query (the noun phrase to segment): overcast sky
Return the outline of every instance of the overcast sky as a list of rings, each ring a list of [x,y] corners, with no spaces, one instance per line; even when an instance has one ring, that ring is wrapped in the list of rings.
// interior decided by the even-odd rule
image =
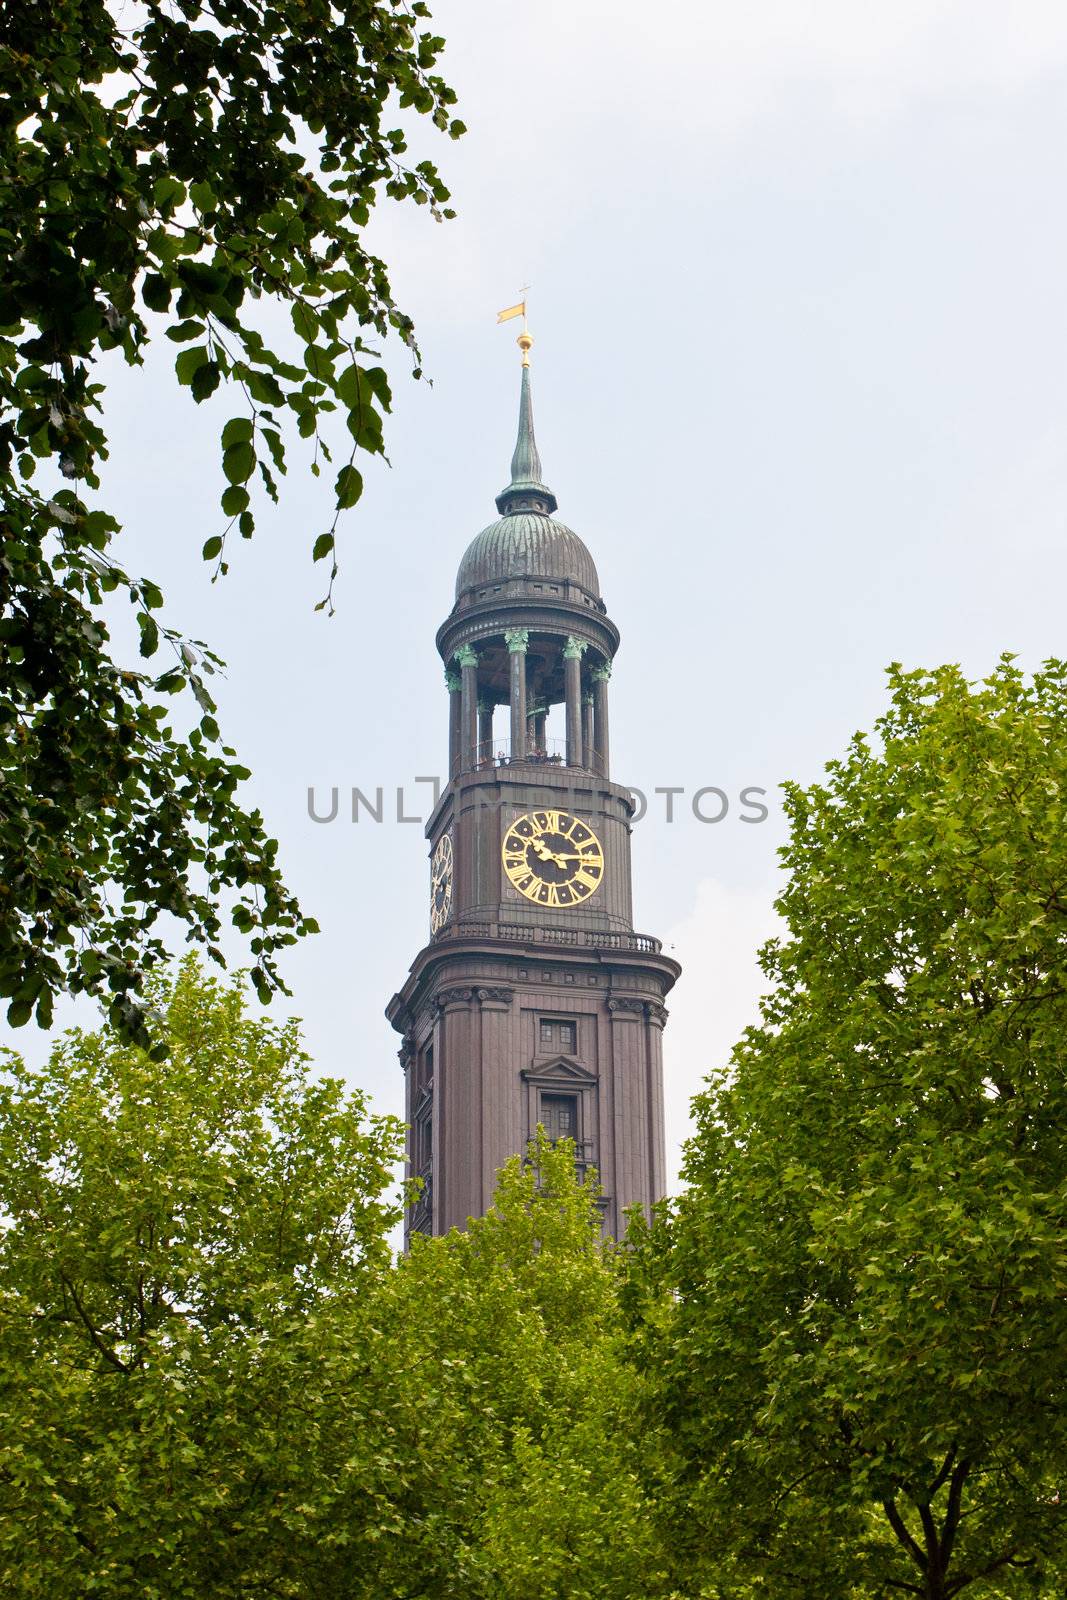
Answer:
[[[676,0],[654,6],[623,0],[448,0],[433,7],[468,136],[458,145],[421,136],[452,187],[459,220],[443,226],[391,205],[373,228],[400,301],[415,318],[432,387],[410,381],[395,351],[396,409],[387,434],[392,468],[369,471],[366,497],[344,526],[337,616],[314,615],[322,584],[309,545],[329,520],[324,487],[291,475],[281,508],[214,587],[196,552],[217,525],[217,426],[233,405],[196,410],[160,364],[114,382],[110,492],[126,527],[127,563],[164,581],[171,620],[210,641],[230,663],[220,697],[225,729],[256,776],[249,788],[280,840],[288,877],[323,928],[286,966],[317,1064],[370,1090],[379,1109],[402,1111],[402,1080],[383,1008],[427,935],[427,862],[421,827],[395,823],[396,785],[425,816],[415,777],[443,770],[448,706],[433,635],[452,605],[455,568],[509,474],[519,374],[513,324],[497,328],[494,315],[529,282],[537,438],[561,516],[590,545],[622,644],[612,684],[613,775],[644,790],[682,785],[671,825],[660,795],[634,833],[635,919],[684,963],[665,1040],[671,1164],[685,1130],[688,1099],[754,1013],[759,984],[754,951],[772,926],[782,778],[808,780],[883,708],[885,664],[959,661],[978,677],[1007,649],[1031,663],[1064,649],[1067,370],[1064,321],[1067,8],[1058,3]],[[384,789],[395,805],[391,824],[310,821],[307,787]],[[693,791],[768,789],[768,822],[700,824],[688,805]]]

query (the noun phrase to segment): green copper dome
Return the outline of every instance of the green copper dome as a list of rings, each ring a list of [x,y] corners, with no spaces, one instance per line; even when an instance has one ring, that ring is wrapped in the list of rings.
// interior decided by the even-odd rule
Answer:
[[[557,508],[556,496],[542,482],[542,468],[534,434],[529,368],[523,364],[518,433],[511,465],[511,482],[495,499],[501,518],[487,527],[471,542],[460,563],[456,586],[457,600],[466,592],[489,584],[522,578],[576,582],[599,600],[599,580],[592,557],[579,536],[551,515]]]
[[[580,537],[564,524],[543,513],[528,511],[514,511],[488,526],[472,542],[461,560],[456,585],[457,600],[468,590],[516,578],[544,579],[576,582],[596,597],[600,597],[599,580],[592,557]]]

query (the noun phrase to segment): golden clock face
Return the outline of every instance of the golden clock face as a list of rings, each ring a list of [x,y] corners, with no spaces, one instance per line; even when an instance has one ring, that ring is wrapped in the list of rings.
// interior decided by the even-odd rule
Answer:
[[[434,848],[431,859],[431,896],[430,911],[431,931],[434,935],[446,924],[451,915],[453,894],[453,850],[451,833],[444,833]]]
[[[530,901],[551,908],[576,906],[587,900],[601,884],[604,872],[603,846],[592,829],[567,812],[551,809],[528,812],[510,824],[505,833],[502,849],[504,871],[509,882]]]

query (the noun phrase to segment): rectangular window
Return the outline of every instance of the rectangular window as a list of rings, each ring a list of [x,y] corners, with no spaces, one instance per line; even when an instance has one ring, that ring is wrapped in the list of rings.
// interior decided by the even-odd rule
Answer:
[[[549,1094],[541,1095],[541,1114],[540,1121],[549,1137],[554,1142],[563,1138],[578,1139],[578,1109],[576,1096]]]
[[[576,1050],[577,1030],[576,1021],[554,1018],[541,1018],[539,1024],[539,1045],[542,1053],[556,1051],[573,1054]]]
[[[416,1174],[422,1173],[429,1168],[432,1157],[433,1131],[433,1046],[431,1041],[420,1054],[412,1110],[412,1166]]]
[[[433,1078],[433,1045],[431,1043],[426,1045],[417,1058],[415,1081],[416,1093],[418,1093],[429,1085]]]

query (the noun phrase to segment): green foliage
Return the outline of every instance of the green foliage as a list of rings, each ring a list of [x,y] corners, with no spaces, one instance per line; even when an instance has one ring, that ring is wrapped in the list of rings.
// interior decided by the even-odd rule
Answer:
[[[688,1151],[689,1191],[646,1241],[630,1292],[644,1308],[644,1359],[661,1364],[659,1401],[677,1447],[675,1497],[677,1540],[718,1575],[719,1592],[813,1597],[1060,1593],[1067,1323],[1064,1195],[1067,1191],[1067,666],[1052,662],[1029,683],[1006,657],[985,684],[970,686],[956,669],[891,674],[892,699],[875,748],[861,735],[819,786],[786,790],[792,836],[783,856],[792,876],[778,904],[788,931],[762,953],[772,988],[762,1015],[698,1103],[698,1132]]]
[[[356,1494],[363,1481],[380,1486],[392,1463],[383,1437],[381,1461],[361,1453],[358,1411],[367,1393],[350,1391],[352,1310],[389,1263],[383,1235],[399,1214],[383,1197],[401,1140],[395,1121],[367,1117],[362,1099],[335,1082],[311,1079],[295,1027],[249,1020],[239,983],[224,991],[187,960],[172,988],[154,979],[151,998],[165,1010],[171,1057],[163,1068],[112,1035],[67,1034],[40,1075],[11,1058],[0,1105],[0,1202],[7,1224],[0,1238],[0,1588],[8,1595],[50,1597],[290,1593],[304,1548],[317,1541],[335,1491],[329,1475],[351,1458],[349,1537],[377,1527],[375,1505]]]
[[[563,1140],[554,1148],[541,1132],[527,1162],[515,1157],[502,1171],[492,1209],[461,1234],[417,1241],[390,1283],[392,1337],[404,1346],[430,1419],[419,1453],[432,1488],[412,1525],[405,1527],[397,1558],[411,1563],[404,1593],[511,1600],[600,1600],[625,1595],[665,1594],[665,1566],[645,1487],[656,1434],[641,1435],[638,1379],[625,1362],[618,1298],[619,1271],[612,1247],[603,1245],[595,1191],[576,1182],[573,1144]]]
[[[228,383],[244,404],[222,431],[222,523],[196,545],[224,573],[229,536],[255,531],[254,481],[276,500],[292,427],[324,457],[341,447],[332,527],[314,543],[316,559],[330,554],[328,604],[336,571],[336,518],[361,495],[356,452],[381,453],[390,389],[366,339],[395,331],[415,350],[411,324],[392,301],[385,265],[362,246],[361,231],[379,194],[427,205],[440,220],[447,193],[429,161],[405,166],[405,135],[385,125],[389,106],[412,109],[455,138],[463,129],[447,112],[454,96],[433,70],[443,41],[418,27],[429,14],[421,0],[180,0],[119,10],[100,0],[60,0],[46,7],[15,6],[0,42],[0,473],[3,543],[0,559],[0,994],[10,999],[10,1022],[50,1021],[54,993],[63,988],[111,997],[113,1023],[144,1044],[143,967],[164,954],[156,924],[167,913],[217,956],[220,897],[235,895],[234,925],[249,938],[261,997],[278,985],[277,952],[313,927],[284,886],[261,816],[242,810],[234,791],[245,773],[220,740],[206,678],[220,665],[211,651],[159,622],[160,589],[126,573],[113,545],[119,526],[95,497],[107,448],[99,360],[112,351],[137,366],[152,335],[175,342],[175,377],[198,404]],[[163,666],[131,670],[114,661],[101,607],[108,592],[123,591],[135,609],[145,663],[164,651]],[[289,308],[295,347],[274,350],[255,321],[259,301]],[[169,698],[185,690],[195,699],[199,723],[190,737],[172,730]],[[322,430],[334,414],[339,425],[332,446]]]
[[[153,979],[152,999],[165,1014],[171,1056],[161,1067],[111,1032],[66,1035],[40,1074],[11,1057],[0,1111],[0,1393],[0,1590],[27,1600],[282,1597],[286,1600],[379,1600],[415,1596],[579,1600],[663,1593],[663,1561],[642,1478],[654,1436],[639,1435],[639,1381],[623,1362],[616,1257],[602,1243],[594,1194],[576,1182],[573,1147],[545,1142],[504,1170],[493,1210],[464,1234],[418,1242],[408,1259],[392,1266],[385,1236],[400,1214],[384,1197],[401,1140],[395,1121],[367,1117],[361,1097],[310,1076],[295,1027],[249,1020],[239,983],[225,990],[188,959],[171,987]]]

